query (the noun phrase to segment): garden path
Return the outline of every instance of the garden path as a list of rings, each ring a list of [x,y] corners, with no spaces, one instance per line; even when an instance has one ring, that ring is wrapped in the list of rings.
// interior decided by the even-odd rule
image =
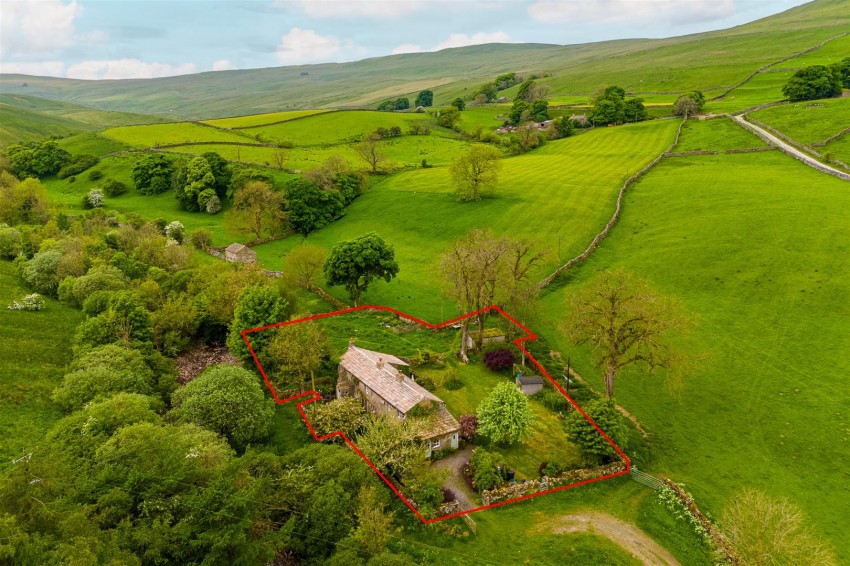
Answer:
[[[452,490],[455,494],[460,505],[463,510],[473,509],[479,505],[474,502],[474,496],[470,491],[462,476],[462,469],[468,460],[474,446],[468,445],[461,449],[456,451],[450,455],[433,462],[431,467],[436,470],[445,469],[449,470],[449,475],[444,483],[444,487]]]
[[[578,532],[586,532],[607,538],[632,554],[645,565],[652,566],[680,566],[679,562],[667,551],[642,531],[633,525],[604,512],[589,510],[585,510],[577,513],[551,518],[542,522],[534,530],[548,530],[555,534]]]

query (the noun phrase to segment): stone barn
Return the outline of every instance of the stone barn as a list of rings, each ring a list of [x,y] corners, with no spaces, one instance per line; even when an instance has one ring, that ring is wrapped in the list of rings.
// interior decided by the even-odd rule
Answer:
[[[237,243],[231,243],[225,250],[225,259],[230,262],[247,263],[256,263],[256,252],[247,246]]]

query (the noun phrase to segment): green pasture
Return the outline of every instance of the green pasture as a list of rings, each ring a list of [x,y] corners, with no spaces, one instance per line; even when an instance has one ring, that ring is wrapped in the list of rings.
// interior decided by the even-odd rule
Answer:
[[[771,126],[791,138],[806,145],[823,141],[839,133],[850,125],[850,98],[836,98],[797,102],[763,109],[751,114],[751,116]]]
[[[462,566],[468,564],[497,566],[503,564],[538,564],[548,566],[567,564],[592,564],[607,565],[634,564],[634,558],[622,548],[600,533],[579,532],[554,534],[554,530],[563,525],[568,517],[578,514],[603,512],[636,525],[667,550],[681,563],[690,566],[707,566],[711,564],[705,546],[689,528],[677,519],[659,502],[652,491],[626,478],[614,478],[470,514],[478,531],[474,536],[452,538],[441,534],[434,528],[416,524],[409,510],[395,502],[396,515],[407,519],[401,536],[389,544],[390,548],[406,552],[416,557],[428,557],[431,563]],[[465,525],[460,519],[452,519],[449,524]]]
[[[744,110],[764,103],[781,101],[785,99],[782,93],[782,87],[792,75],[792,71],[785,72],[764,72],[756,74],[752,79],[728,93],[720,100],[707,100],[702,111],[710,113],[732,113]]]
[[[677,146],[674,151],[681,152],[704,150],[724,151],[726,150],[761,147],[767,146],[761,139],[738,125],[728,118],[724,117],[718,117],[713,119],[699,120],[690,119],[684,126]]]
[[[687,311],[699,318],[697,329],[679,341],[686,352],[703,356],[676,393],[668,393],[662,379],[625,369],[617,379],[617,400],[651,432],[653,469],[687,485],[702,508],[716,516],[739,490],[751,486],[777,497],[787,497],[802,507],[819,535],[825,535],[841,556],[849,552],[846,517],[850,502],[845,461],[850,450],[850,395],[844,385],[850,366],[850,248],[846,235],[850,226],[850,194],[844,181],[825,175],[777,152],[733,155],[698,156],[665,160],[627,194],[620,223],[587,263],[566,277],[568,287],[555,287],[544,295],[539,314],[540,333],[572,360],[577,370],[601,389],[599,373],[589,365],[587,349],[571,347],[557,329],[564,317],[563,300],[572,288],[600,270],[619,266],[650,280],[654,287],[679,299]]]
[[[112,153],[129,149],[128,145],[118,141],[104,137],[95,132],[88,132],[69,137],[59,140],[58,145],[73,155],[86,154],[101,156]]]
[[[128,126],[108,129],[100,133],[103,136],[128,145],[135,148],[144,148],[172,144],[189,143],[203,141],[251,143],[255,141],[248,136],[212,127],[190,122],[172,123],[137,126]]]
[[[455,200],[447,168],[422,169],[391,176],[360,197],[349,207],[345,217],[329,226],[308,236],[306,240],[329,249],[339,242],[374,230],[393,246],[401,269],[398,278],[389,283],[375,281],[363,298],[363,302],[390,305],[429,320],[445,320],[455,314],[455,306],[441,296],[441,281],[437,274],[440,255],[472,228],[492,228],[495,233],[533,240],[537,247],[550,251],[544,266],[547,271],[581,251],[610,217],[619,187],[629,177],[667,148],[673,140],[678,122],[670,120],[596,129],[584,134],[549,143],[529,154],[504,160],[500,184],[494,195],[470,203],[460,203]],[[280,269],[281,257],[304,240],[299,235],[255,247],[259,261],[271,269]],[[344,301],[348,298],[340,287],[330,291]]]
[[[282,122],[326,112],[328,110],[301,110],[297,111],[274,112],[241,116],[201,121],[204,123],[220,128],[231,129],[244,128],[267,125],[273,123]]]
[[[797,68],[815,65],[829,65],[840,61],[844,58],[850,56],[850,34],[845,36],[831,41],[822,47],[804,55],[784,62],[774,66],[773,68]]]
[[[12,460],[21,457],[34,448],[46,432],[63,414],[50,398],[52,391],[61,381],[66,364],[71,360],[71,339],[77,326],[84,318],[83,313],[46,296],[43,310],[35,312],[6,310],[8,304],[32,292],[20,280],[12,263],[8,261],[0,261],[0,353],[0,374],[3,378],[0,393],[0,464],[0,471],[12,466]]]
[[[433,117],[427,113],[402,112],[352,111],[339,111],[319,114],[303,119],[266,126],[262,126],[240,130],[246,135],[255,136],[259,135],[262,139],[277,142],[289,141],[298,146],[315,145],[331,145],[358,141],[380,127],[389,128],[399,126],[405,135],[413,123],[433,121]]]
[[[832,159],[836,159],[846,164],[850,165],[850,135],[843,135],[843,136],[831,142],[822,148],[818,148],[818,151],[822,153],[828,153]]]

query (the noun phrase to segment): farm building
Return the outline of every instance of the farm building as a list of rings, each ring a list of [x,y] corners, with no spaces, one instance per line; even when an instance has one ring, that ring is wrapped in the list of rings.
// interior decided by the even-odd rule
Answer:
[[[249,263],[256,263],[256,252],[250,248],[242,244],[236,243],[231,243],[225,250],[225,259],[230,262]]]
[[[515,379],[516,384],[518,385],[523,393],[528,396],[538,393],[543,387],[543,381],[541,377],[537,376],[523,376],[518,374]]]
[[[506,338],[504,332],[496,328],[489,328],[484,330],[481,339],[481,344],[483,345],[492,342],[504,342]],[[479,332],[470,332],[466,342],[469,348],[475,348],[476,339],[479,337]]]
[[[361,399],[369,412],[376,414],[385,414],[404,420],[416,406],[430,413],[428,427],[423,431],[422,438],[428,445],[429,458],[433,451],[449,448],[454,449],[458,448],[459,436],[459,423],[447,410],[443,401],[419,385],[399,368],[409,365],[402,360],[389,354],[364,349],[355,346],[354,342],[350,340],[348,348],[341,358],[338,370],[337,398],[348,397],[357,397]]]

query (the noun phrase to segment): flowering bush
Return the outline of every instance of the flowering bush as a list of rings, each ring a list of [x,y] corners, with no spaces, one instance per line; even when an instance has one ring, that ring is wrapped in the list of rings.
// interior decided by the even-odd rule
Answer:
[[[221,202],[218,196],[212,195],[207,201],[205,207],[206,212],[210,214],[215,214],[219,212],[222,207]]]
[[[166,225],[164,230],[167,237],[177,242],[178,243],[182,243],[184,236],[185,231],[184,226],[181,222],[175,220]]]
[[[38,293],[34,293],[26,296],[19,300],[14,301],[6,308],[13,310],[40,311],[44,305],[44,301]]]
[[[103,206],[104,202],[104,195],[102,191],[98,189],[92,188],[87,194],[84,199],[83,204],[85,208],[98,208]]]
[[[672,488],[663,485],[658,492],[658,498],[662,503],[676,518],[689,524],[696,534],[705,542],[710,543],[711,541],[709,534],[705,527],[699,519],[692,514],[686,505]],[[689,493],[684,492],[688,497],[692,502],[692,497]],[[680,483],[679,487],[684,487]]]

